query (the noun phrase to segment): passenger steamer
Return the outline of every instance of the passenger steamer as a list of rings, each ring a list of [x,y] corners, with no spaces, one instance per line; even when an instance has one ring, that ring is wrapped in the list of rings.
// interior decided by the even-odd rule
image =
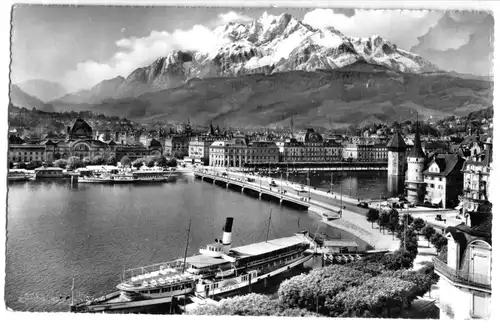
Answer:
[[[313,255],[307,252],[311,243],[307,238],[308,232],[297,233],[293,236],[266,241],[236,248],[231,248],[231,235],[233,218],[227,218],[223,231],[222,240],[216,239],[214,243],[200,249],[201,254],[190,257],[184,256],[184,260],[180,259],[169,263],[158,264],[129,270],[125,272],[124,281],[117,285],[118,291],[93,300],[77,304],[72,303],[70,310],[74,312],[101,312],[108,311],[135,312],[158,305],[171,302],[173,297],[180,296],[194,295],[204,298],[216,295],[227,295],[276,275],[284,273],[293,268],[302,264],[311,259]]]

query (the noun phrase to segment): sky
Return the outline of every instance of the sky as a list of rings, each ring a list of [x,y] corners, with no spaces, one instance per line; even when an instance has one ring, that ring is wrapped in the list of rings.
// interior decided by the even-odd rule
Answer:
[[[175,49],[208,50],[214,45],[212,32],[214,28],[232,21],[247,23],[259,18],[266,10],[270,14],[277,15],[286,12],[314,27],[332,26],[348,36],[368,37],[375,34],[382,36],[403,49],[417,53],[445,70],[489,76],[492,68],[492,51],[493,17],[486,13],[403,10],[320,9],[316,8],[219,8],[202,7],[194,8],[172,7],[56,6],[28,5],[17,5],[13,8],[12,31],[12,51],[11,80],[16,83],[32,79],[42,79],[59,82],[70,92],[91,87],[105,79],[110,79],[120,75],[125,77],[137,68],[148,65],[156,59]]]

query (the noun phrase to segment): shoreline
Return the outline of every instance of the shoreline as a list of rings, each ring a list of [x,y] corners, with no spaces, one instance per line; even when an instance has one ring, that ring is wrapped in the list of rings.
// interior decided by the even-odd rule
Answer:
[[[327,225],[344,231],[356,237],[372,247],[374,249],[387,249],[393,251],[399,249],[399,242],[398,238],[392,239],[392,234],[384,234],[377,228],[372,228],[372,225],[368,222],[364,216],[345,209],[343,210],[341,219],[327,221],[323,216],[324,213],[330,213],[334,210],[340,208],[328,203],[324,203],[311,198],[309,209],[307,210],[319,216],[321,222]],[[316,194],[332,198],[337,195],[336,193],[330,194],[324,191],[318,190],[314,190],[311,186],[311,195]],[[352,205],[356,205],[358,201],[356,198],[343,196],[343,200],[347,203]],[[258,181],[259,177],[242,173],[234,172],[228,172],[235,176],[245,177],[252,177]],[[261,177],[262,180],[272,179],[279,185],[287,185],[285,180],[282,181],[276,178]],[[306,189],[310,187],[305,186]]]

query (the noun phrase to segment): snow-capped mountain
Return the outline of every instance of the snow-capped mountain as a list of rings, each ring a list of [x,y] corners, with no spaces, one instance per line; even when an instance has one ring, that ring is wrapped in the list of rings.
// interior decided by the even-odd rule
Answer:
[[[217,37],[216,50],[209,52],[194,52],[187,49],[177,50],[158,59],[149,66],[135,69],[112,94],[95,95],[80,102],[96,103],[108,98],[136,97],[144,93],[181,86],[191,78],[230,77],[252,74],[270,74],[289,71],[335,70],[360,61],[380,65],[388,69],[408,73],[419,73],[437,71],[437,67],[416,54],[403,50],[380,36],[373,36],[369,38],[347,37],[333,27],[316,29],[298,20],[289,14],[275,16],[264,13],[260,18],[248,24],[231,23],[215,28],[214,33]]]

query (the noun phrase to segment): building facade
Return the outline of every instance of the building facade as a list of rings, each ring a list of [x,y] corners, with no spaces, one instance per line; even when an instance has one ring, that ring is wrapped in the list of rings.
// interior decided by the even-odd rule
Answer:
[[[189,135],[173,135],[165,138],[164,152],[166,156],[170,156],[180,158],[182,158],[189,155],[189,147],[190,139]]]
[[[407,157],[407,170],[405,183],[406,183],[407,194],[407,198],[410,203],[418,204],[422,202],[425,194],[425,185],[423,173],[426,160],[426,156],[423,151],[421,145],[420,136],[417,121],[417,130],[415,135],[415,139],[413,147]]]
[[[405,176],[406,163],[405,159],[406,153],[406,145],[399,131],[395,133],[387,145],[388,172],[388,176]]]
[[[448,208],[455,207],[458,203],[458,197],[462,188],[463,182],[463,176],[461,172],[464,160],[455,154],[438,154],[433,157],[427,169],[423,172],[426,191],[424,201],[436,206],[443,208]]]
[[[470,155],[466,160],[463,165],[462,171],[463,175],[463,194],[460,199],[462,210],[461,214],[465,216],[467,212],[476,212],[480,206],[486,204],[490,199],[490,180],[492,157],[492,150],[491,137],[483,144],[475,146],[470,150]]]
[[[440,276],[440,296],[439,301],[440,319],[456,319],[460,320],[473,319],[488,319],[491,314],[491,281],[492,259],[491,230],[491,218],[477,226],[471,227],[465,224],[461,224],[455,227],[447,227],[445,236],[448,240],[446,257],[434,258],[435,273]]]
[[[217,167],[240,167],[251,166],[257,164],[265,164],[278,163],[280,158],[279,147],[273,141],[254,141],[248,142],[244,137],[236,137],[229,140],[213,142],[210,148],[210,156],[209,165]]]

